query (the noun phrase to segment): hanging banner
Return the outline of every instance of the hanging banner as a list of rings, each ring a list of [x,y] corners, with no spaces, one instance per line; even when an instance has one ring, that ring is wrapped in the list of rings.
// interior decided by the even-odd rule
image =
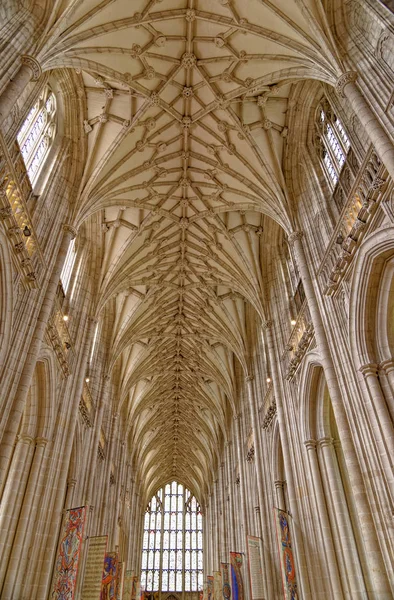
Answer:
[[[124,582],[122,600],[133,600],[132,595],[133,591],[134,571],[130,570],[125,570]]]
[[[212,576],[207,576],[207,600],[213,600],[214,590],[214,577]]]
[[[76,588],[77,576],[85,522],[86,518],[86,507],[85,506],[67,510],[62,529],[58,553],[58,557],[55,566],[54,584],[52,596],[53,600],[73,600]]]
[[[137,600],[137,592],[138,578],[135,574],[134,578],[133,576],[132,592],[131,600]]]
[[[117,576],[116,595],[116,599],[118,600],[122,600],[123,591],[124,577],[124,567],[125,563],[123,562],[119,562],[118,565]]]
[[[251,600],[264,600],[264,588],[263,565],[262,541],[259,537],[247,536],[248,563],[251,595]]]
[[[108,536],[96,536],[89,538],[89,543],[86,566],[84,576],[81,600],[100,600],[102,584],[102,579]]]
[[[222,594],[223,600],[229,600],[231,599],[231,595],[230,572],[230,567],[229,563],[221,563],[222,589]]]
[[[244,600],[244,588],[242,572],[243,561],[243,557],[241,553],[237,552],[230,552],[231,581],[232,600]]]
[[[118,555],[115,551],[110,553],[106,553],[104,563],[104,569],[102,575],[102,583],[101,600],[117,600],[116,595],[116,590],[118,567]]]
[[[291,537],[289,525],[289,515],[284,511],[274,508],[280,561],[284,593],[285,600],[296,600],[298,597],[298,591],[294,559],[292,548]]]
[[[214,575],[214,600],[222,600],[222,595],[221,591],[222,583],[222,578],[221,571],[215,571],[213,577]]]

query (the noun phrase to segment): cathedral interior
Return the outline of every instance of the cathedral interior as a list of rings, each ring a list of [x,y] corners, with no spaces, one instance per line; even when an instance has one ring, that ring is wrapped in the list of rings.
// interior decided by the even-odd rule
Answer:
[[[1,0],[0,11],[0,599],[7,600],[387,600],[394,599],[394,6],[393,0]]]

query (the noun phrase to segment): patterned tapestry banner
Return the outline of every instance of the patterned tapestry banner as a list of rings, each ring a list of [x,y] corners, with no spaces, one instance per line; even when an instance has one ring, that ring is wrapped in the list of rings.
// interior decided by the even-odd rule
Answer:
[[[214,594],[214,577],[212,576],[207,576],[207,600],[213,600]]]
[[[231,581],[232,600],[244,600],[244,587],[242,571],[243,561],[243,557],[241,553],[237,552],[230,552]]]
[[[230,567],[229,563],[221,563],[222,587],[222,596],[223,600],[231,600],[231,595],[230,572]]]
[[[83,582],[83,587],[81,596],[81,600],[100,600],[102,583],[102,577],[108,537],[106,536],[95,536],[89,538],[89,545],[86,565]]]
[[[214,574],[214,600],[222,600],[222,595],[221,591],[222,583],[222,578],[221,571],[215,571]]]
[[[86,507],[84,506],[67,510],[63,525],[56,564],[55,566],[54,585],[52,596],[53,600],[73,600],[76,588],[77,576],[85,522],[86,518]]]
[[[102,583],[101,600],[117,600],[116,594],[117,592],[117,586],[118,560],[118,555],[115,551],[110,553],[106,553],[104,563],[104,568],[102,576]]]
[[[276,525],[281,568],[284,593],[285,600],[298,600],[298,591],[294,560],[289,523],[289,515],[284,511],[274,508]]]
[[[251,595],[251,600],[264,600],[264,588],[263,565],[262,541],[260,538],[252,536],[247,536],[248,564]]]
[[[133,587],[134,575],[134,571],[130,570],[126,570],[125,572],[124,581],[122,600],[132,600]]]

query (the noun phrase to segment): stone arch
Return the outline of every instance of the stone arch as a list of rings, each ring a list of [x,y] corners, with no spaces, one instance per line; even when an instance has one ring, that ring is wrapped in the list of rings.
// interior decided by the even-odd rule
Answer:
[[[317,393],[321,384],[322,368],[320,353],[315,349],[307,353],[304,359],[301,370],[299,389],[300,415],[300,432],[302,441],[318,438],[318,421],[315,416],[319,413],[319,394]]]
[[[51,353],[44,350],[41,357],[37,362],[34,373],[21,423],[21,434],[33,438],[37,438],[50,439],[52,430],[54,425],[55,402],[56,392],[55,384],[56,378],[56,370]]]
[[[390,317],[394,309],[394,227],[390,226],[379,231],[369,236],[360,247],[356,261],[350,294],[349,311],[349,336],[353,358],[356,369],[371,363],[377,363],[392,359],[394,352],[394,327]]]

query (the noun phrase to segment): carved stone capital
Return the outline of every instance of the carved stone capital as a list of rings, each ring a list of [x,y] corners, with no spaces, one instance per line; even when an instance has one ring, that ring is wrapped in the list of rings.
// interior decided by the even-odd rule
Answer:
[[[48,443],[48,439],[40,437],[39,437],[35,439],[36,446],[38,446],[45,447]]]
[[[245,377],[245,381],[248,383],[252,382],[254,380],[254,376],[253,374],[249,374],[249,375]]]
[[[316,450],[316,444],[317,446],[316,440],[312,439],[310,439],[306,441],[305,440],[304,444],[308,451],[311,450]]]
[[[64,224],[63,227],[63,231],[66,233],[70,234],[72,240],[73,239],[75,238],[77,234],[77,229],[72,226],[68,224]]]
[[[21,58],[22,65],[26,66],[30,69],[32,74],[31,79],[33,81],[37,81],[41,75],[42,74],[42,70],[40,65],[37,60],[33,57],[29,55],[22,55]]]
[[[263,322],[262,321],[262,325],[263,329],[267,330],[272,328],[273,324],[273,322],[272,320],[268,320]]]
[[[344,91],[346,86],[350,83],[354,83],[357,79],[358,75],[357,72],[353,71],[347,71],[340,76],[337,81],[335,87],[336,92],[340,97],[344,98],[346,96],[345,95]]]
[[[236,413],[238,414],[235,414],[233,418],[234,418],[235,421],[237,421],[241,419],[242,415],[241,413]]]
[[[275,480],[274,483],[276,489],[280,489],[283,490],[285,482],[282,480]]]
[[[379,364],[379,369],[383,370],[386,374],[387,374],[394,370],[394,359],[389,359],[384,361]]]
[[[359,371],[363,374],[364,378],[373,377],[377,377],[378,373],[378,365],[373,363],[367,363],[369,364],[362,365],[359,369]]]
[[[334,444],[334,439],[330,437],[326,437],[319,439],[318,442],[319,447],[322,448],[326,447],[331,446]]]
[[[295,242],[302,239],[304,234],[303,233],[302,231],[295,231],[288,236],[288,241],[291,246],[293,246]]]

